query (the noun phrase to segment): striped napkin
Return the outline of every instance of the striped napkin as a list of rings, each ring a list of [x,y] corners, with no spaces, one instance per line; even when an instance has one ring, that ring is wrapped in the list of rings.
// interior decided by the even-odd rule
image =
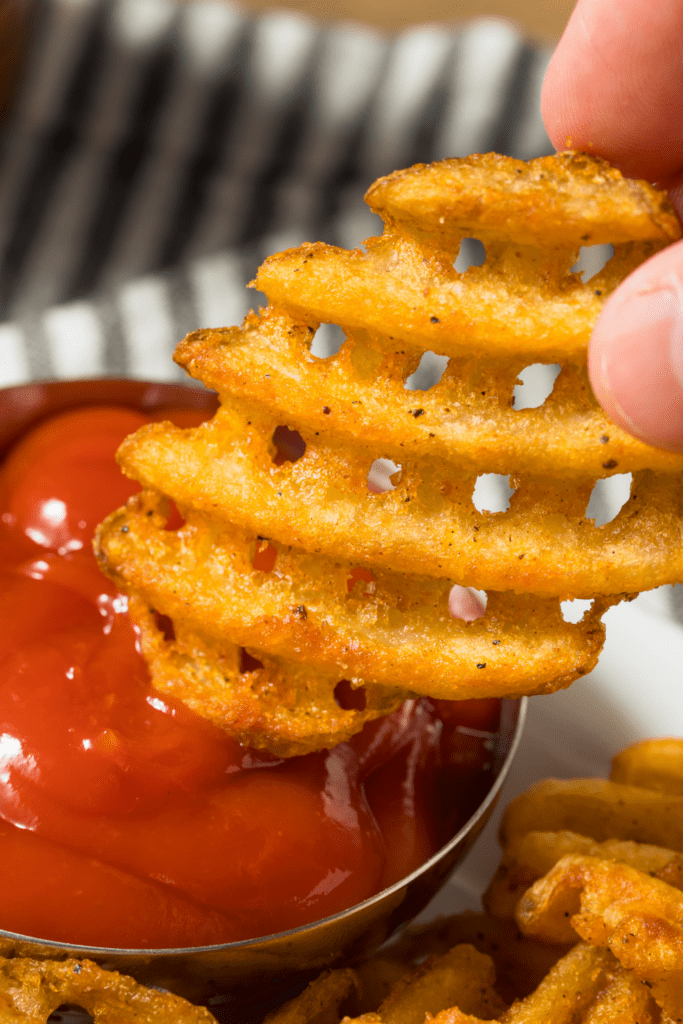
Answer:
[[[381,225],[362,203],[363,192],[376,177],[411,163],[493,149],[525,159],[553,151],[540,119],[539,92],[550,51],[533,49],[509,23],[488,19],[453,27],[419,26],[392,36],[352,23],[323,24],[288,12],[251,17],[224,0],[39,0],[32,50],[19,98],[0,143],[0,386],[38,379],[121,375],[170,381],[182,376],[169,357],[176,342],[191,328],[238,323],[249,308],[264,300],[244,287],[266,254],[312,239],[354,247]]]

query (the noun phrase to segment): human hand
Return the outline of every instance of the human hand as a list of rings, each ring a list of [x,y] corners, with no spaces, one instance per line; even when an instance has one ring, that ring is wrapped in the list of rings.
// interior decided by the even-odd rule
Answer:
[[[678,215],[683,218],[683,0],[579,0],[550,63],[543,88],[542,111],[548,134],[557,149],[574,148],[607,158],[628,176],[643,178],[667,188]],[[589,354],[589,370],[593,391],[610,417],[628,431],[655,446],[683,451],[683,242],[678,242],[641,265],[609,298],[593,332]]]

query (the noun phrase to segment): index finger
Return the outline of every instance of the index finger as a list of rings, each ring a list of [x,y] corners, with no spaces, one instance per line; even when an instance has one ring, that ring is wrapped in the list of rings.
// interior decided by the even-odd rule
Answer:
[[[643,178],[670,188],[683,180],[683,53],[680,45],[683,32],[683,0],[579,0],[549,65],[542,94],[542,112],[548,133],[555,147],[580,149],[609,159],[628,176]]]

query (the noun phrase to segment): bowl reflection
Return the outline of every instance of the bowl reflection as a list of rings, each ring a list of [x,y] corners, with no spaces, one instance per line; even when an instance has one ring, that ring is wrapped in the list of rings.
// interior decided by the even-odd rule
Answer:
[[[328,918],[284,932],[260,938],[205,947],[173,949],[129,949],[80,946],[47,941],[0,930],[0,954],[63,958],[67,956],[87,957],[111,969],[130,974],[142,982],[169,989],[192,1000],[239,1007],[241,1017],[257,1019],[277,999],[285,998],[318,970],[340,963],[353,961],[376,950],[398,926],[412,919],[424,908],[469,849],[489,819],[520,741],[526,709],[526,700],[502,700],[500,728],[491,751],[491,788],[479,808],[439,851],[409,876],[360,904]],[[148,412],[180,405],[212,414],[216,407],[215,395],[193,387],[122,380],[37,383],[0,390],[0,456],[32,425],[65,409],[101,404],[125,406]]]

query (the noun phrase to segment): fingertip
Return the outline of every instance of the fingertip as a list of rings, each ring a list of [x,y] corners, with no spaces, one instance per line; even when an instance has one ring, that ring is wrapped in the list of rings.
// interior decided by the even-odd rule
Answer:
[[[683,167],[683,106],[680,67],[680,40],[683,29],[683,3],[653,3],[649,0],[578,0],[548,67],[542,93],[541,110],[548,135],[558,149],[575,148],[604,157],[620,168],[627,176],[668,183]]]
[[[554,147],[559,151],[576,147],[571,131],[574,120],[571,86],[566,75],[567,65],[562,38],[553,53],[547,68],[542,86],[540,99],[541,113],[546,131]]]
[[[594,330],[589,352],[589,374],[595,395],[611,419],[631,434],[654,446],[675,451],[683,451],[683,249],[680,243],[659,254],[638,269],[608,300]]]

